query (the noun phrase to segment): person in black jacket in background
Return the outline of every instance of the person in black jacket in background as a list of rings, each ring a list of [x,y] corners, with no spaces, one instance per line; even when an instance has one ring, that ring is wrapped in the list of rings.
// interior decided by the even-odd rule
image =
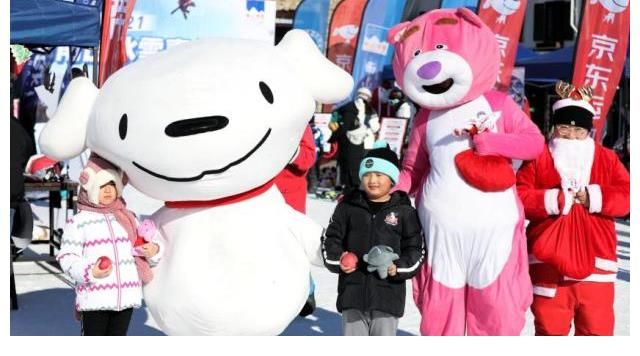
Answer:
[[[417,214],[405,192],[399,191],[391,193],[392,186],[397,182],[399,174],[399,164],[397,155],[390,149],[385,141],[377,141],[373,148],[361,161],[359,175],[363,182],[364,191],[358,190],[351,192],[337,205],[322,241],[322,252],[325,266],[333,273],[339,273],[337,308],[343,315],[343,335],[396,335],[398,322],[404,313],[406,289],[406,280],[414,276],[423,262],[426,252],[422,230]],[[369,272],[363,258],[373,246],[388,245],[399,257],[387,268],[388,276],[383,280],[376,271]],[[355,254],[358,260],[357,265],[353,268],[342,257],[349,252]]]
[[[343,187],[343,194],[347,195],[354,190],[358,189],[360,185],[359,172],[359,165],[365,153],[365,139],[370,135],[374,135],[374,127],[376,132],[379,130],[378,115],[370,104],[371,96],[371,92],[368,88],[364,87],[358,90],[356,99],[337,109],[336,110],[340,117],[339,124],[334,126],[329,125],[333,132],[328,142],[338,144],[338,153],[337,162],[340,174],[340,183]]]
[[[24,202],[24,177],[23,173],[30,157],[35,153],[32,148],[32,142],[30,136],[18,121],[12,115],[10,118],[10,205],[12,216],[19,203]]]
[[[36,152],[31,151],[33,146],[29,135],[16,119],[10,114],[10,231],[13,231],[13,224],[16,212],[19,211],[20,204],[29,204],[24,202],[25,187],[24,186],[24,177],[23,173],[30,156]],[[13,263],[10,262],[10,291],[11,309],[18,309],[17,298],[15,288],[15,281],[13,269]],[[13,258],[15,247],[11,247],[11,258]],[[23,221],[26,218],[22,217]]]

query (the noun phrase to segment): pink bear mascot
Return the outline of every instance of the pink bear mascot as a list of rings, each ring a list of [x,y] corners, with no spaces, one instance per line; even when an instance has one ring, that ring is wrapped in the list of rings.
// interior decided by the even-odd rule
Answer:
[[[414,299],[422,315],[421,334],[428,335],[519,335],[524,325],[526,312],[532,301],[532,289],[528,269],[523,207],[516,192],[511,159],[528,160],[536,158],[543,149],[544,139],[539,130],[509,96],[491,89],[498,75],[500,56],[495,36],[479,17],[465,8],[431,11],[411,21],[397,25],[390,30],[388,38],[395,48],[393,67],[396,79],[406,95],[422,108],[415,120],[397,188],[416,195],[416,206],[423,226],[428,252],[428,260],[413,281]],[[463,175],[463,168],[469,176]]]

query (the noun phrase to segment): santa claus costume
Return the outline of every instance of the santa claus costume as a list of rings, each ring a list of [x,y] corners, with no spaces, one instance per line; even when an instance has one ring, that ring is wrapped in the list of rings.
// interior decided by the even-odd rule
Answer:
[[[535,318],[535,335],[568,335],[573,320],[576,335],[612,335],[614,327],[614,285],[617,269],[616,245],[617,241],[614,218],[625,216],[629,210],[629,174],[613,151],[605,148],[588,136],[587,131],[591,129],[594,108],[585,100],[568,97],[554,103],[552,121],[554,133],[546,148],[539,157],[524,164],[517,174],[517,188],[525,209],[525,214],[530,223],[527,228],[531,278],[533,285],[534,300],[531,308]],[[563,229],[553,230],[553,238],[560,242],[557,246],[569,246],[561,243],[584,236],[583,242],[574,248],[581,251],[568,251],[564,248],[557,248],[551,255],[546,255],[539,245],[562,219],[567,219],[570,214],[579,216]],[[568,133],[572,129],[574,133],[582,130],[584,137],[567,138],[561,131]],[[586,271],[578,279],[566,274],[580,273],[580,268]],[[580,191],[587,198],[578,199]],[[576,257],[572,259],[563,258],[570,255]],[[586,269],[580,266],[586,260]]]

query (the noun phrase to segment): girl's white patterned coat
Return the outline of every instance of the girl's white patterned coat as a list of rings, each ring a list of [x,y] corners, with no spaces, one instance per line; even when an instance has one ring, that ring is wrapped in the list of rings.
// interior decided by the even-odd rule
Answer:
[[[64,272],[68,274],[76,283],[76,309],[80,311],[97,310],[113,310],[118,311],[132,307],[136,308],[141,305],[142,293],[142,283],[139,277],[132,252],[132,244],[125,230],[117,221],[113,214],[104,214],[95,212],[81,211],[67,222],[61,244],[61,248],[56,258]],[[112,260],[112,271],[109,276],[99,279],[93,277],[91,270],[100,256],[105,256]],[[160,252],[149,261],[152,265],[157,263],[161,257],[163,249],[160,242],[156,242],[160,245]]]

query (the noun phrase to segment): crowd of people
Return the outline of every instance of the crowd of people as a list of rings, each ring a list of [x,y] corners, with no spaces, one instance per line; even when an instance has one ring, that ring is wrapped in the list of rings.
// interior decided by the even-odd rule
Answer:
[[[337,173],[343,189],[320,241],[320,252],[325,269],[338,275],[336,307],[341,314],[343,335],[395,335],[406,304],[406,283],[411,280],[414,300],[422,318],[419,331],[424,335],[520,335],[528,308],[533,312],[536,335],[567,335],[573,323],[576,335],[614,335],[614,286],[617,268],[615,219],[626,216],[630,208],[630,174],[616,155],[591,137],[595,112],[586,89],[558,93],[562,96],[552,107],[550,132],[545,136],[508,95],[494,90],[499,52],[492,32],[471,12],[463,8],[428,13],[411,22],[399,24],[389,31],[395,50],[394,71],[401,87],[425,89],[417,93],[389,87],[387,100],[393,115],[409,122],[404,156],[397,155],[384,140],[377,140],[380,124],[370,88],[358,88],[355,99],[333,111],[329,127],[333,133],[328,141],[337,146]],[[63,271],[75,282],[75,307],[82,335],[126,335],[133,310],[142,306],[143,287],[154,279],[154,268],[163,264],[168,250],[152,220],[139,220],[121,197],[128,178],[120,168],[93,152],[80,175],[79,212],[67,221],[57,258]],[[283,170],[273,180],[288,206],[305,214],[309,171],[319,181],[320,134],[309,124]],[[412,41],[422,45],[420,31],[443,31],[437,38],[447,44],[477,76],[465,91],[448,91],[454,79],[437,82],[437,78],[450,58],[441,43],[426,43],[422,48],[437,48],[428,55],[415,50]],[[32,139],[11,116],[11,198],[12,220],[17,203],[24,202],[21,174],[32,151]],[[468,48],[456,48],[458,32],[446,33],[454,24],[486,41],[467,41]],[[298,315],[305,317],[315,312],[315,282],[309,275],[309,295]],[[263,81],[259,87],[267,104],[273,104],[274,94]],[[272,186],[268,184],[233,196],[259,195]],[[512,168],[513,160],[525,161],[519,169]],[[226,196],[208,203],[225,204]],[[459,65],[446,73],[455,77]],[[474,58],[474,53],[486,53],[486,58]]]
[[[592,127],[593,108],[586,102],[569,98],[558,101],[554,106],[548,145],[536,159],[525,162],[517,173],[517,188],[530,224],[527,229],[529,249],[570,212],[576,216],[572,226],[562,230],[569,241],[577,225],[583,225],[594,242],[595,256],[599,256],[594,270],[585,278],[577,279],[561,274],[554,265],[536,260],[530,267],[534,297],[532,307],[537,335],[566,335],[574,321],[577,335],[613,335],[613,313],[616,249],[614,219],[626,215],[629,209],[629,174],[616,155],[596,142],[588,135]],[[370,90],[360,89],[356,100],[336,110],[339,116],[332,138],[338,143],[338,168],[344,188],[322,241],[324,261],[329,271],[339,274],[337,309],[343,316],[344,335],[395,335],[399,318],[403,316],[405,301],[405,282],[416,275],[428,252],[420,222],[406,192],[393,189],[400,178],[400,159],[383,140],[366,150],[365,138],[375,136],[378,117],[370,105]],[[134,243],[141,224],[127,208],[121,196],[125,182],[117,167],[94,155],[81,175],[80,212],[67,222],[61,248],[57,256],[62,268],[76,283],[76,307],[83,335],[126,335],[133,308],[141,306],[142,286],[152,275],[149,265],[157,264],[162,253],[161,243],[153,237],[139,249],[138,255],[126,246]],[[275,181],[288,204],[302,213],[306,212],[307,174],[321,159],[310,125],[305,131],[296,154]],[[20,183],[26,162],[31,155],[30,139],[16,118],[11,117],[12,216],[17,203],[24,201],[24,193]],[[365,260],[373,258],[382,245],[390,248],[381,255],[394,257],[386,260],[384,279]],[[315,312],[314,283],[310,276],[310,296],[300,314],[304,317]],[[113,289],[94,289],[91,284],[98,280],[121,286]],[[389,98],[392,104],[401,95],[392,91]],[[576,251],[555,251],[571,256]],[[355,262],[344,255],[355,255]],[[101,263],[101,256],[111,263]],[[575,181],[576,172],[582,181]]]

